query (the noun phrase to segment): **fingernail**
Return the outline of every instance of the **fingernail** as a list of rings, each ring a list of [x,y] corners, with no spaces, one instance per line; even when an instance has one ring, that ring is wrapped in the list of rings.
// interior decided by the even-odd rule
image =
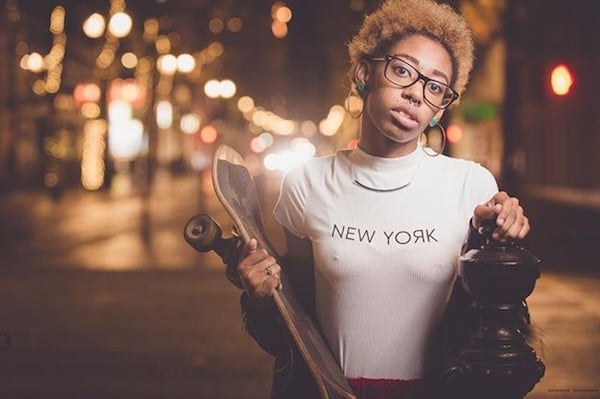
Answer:
[[[505,220],[504,218],[498,218],[497,220],[497,224],[501,226],[504,224]]]

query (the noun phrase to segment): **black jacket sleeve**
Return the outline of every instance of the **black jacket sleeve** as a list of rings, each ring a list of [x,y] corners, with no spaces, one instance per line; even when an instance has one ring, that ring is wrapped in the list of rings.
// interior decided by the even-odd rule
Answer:
[[[286,354],[289,350],[291,343],[286,329],[277,311],[273,298],[266,298],[258,302],[249,298],[247,294],[243,292],[240,299],[242,315],[243,330],[252,337],[263,350],[276,357]]]
[[[242,293],[241,300],[242,317],[244,329],[257,343],[262,349],[276,357],[289,354],[292,343],[291,338],[276,308],[273,298],[267,298],[257,301],[250,299],[246,293]],[[316,322],[314,303],[314,275],[312,262],[302,258],[287,255],[280,258],[284,283],[291,285],[292,291],[310,317]]]

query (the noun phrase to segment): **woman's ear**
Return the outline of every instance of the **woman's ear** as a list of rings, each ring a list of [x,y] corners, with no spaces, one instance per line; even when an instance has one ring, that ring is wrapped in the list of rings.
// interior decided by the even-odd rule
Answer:
[[[355,89],[361,97],[365,96],[367,91],[368,69],[368,62],[362,61],[357,64],[354,74]]]
[[[354,76],[356,82],[366,82],[368,79],[368,64],[364,61],[362,61],[357,64],[355,71]]]

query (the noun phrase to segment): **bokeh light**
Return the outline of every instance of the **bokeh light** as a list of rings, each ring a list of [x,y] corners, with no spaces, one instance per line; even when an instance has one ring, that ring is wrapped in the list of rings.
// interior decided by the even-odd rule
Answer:
[[[208,26],[211,33],[216,34],[221,33],[224,29],[225,25],[222,19],[220,18],[212,18],[209,22],[209,26]]]
[[[216,141],[218,137],[218,133],[216,128],[212,125],[207,125],[202,128],[200,132],[200,136],[202,141],[208,144],[212,144]]]
[[[136,67],[138,62],[138,58],[137,57],[134,53],[130,52],[125,52],[121,57],[121,63],[124,67],[128,69],[132,69]]]
[[[238,99],[237,106],[239,111],[245,114],[253,110],[255,106],[255,104],[253,98],[249,96],[243,96]]]
[[[160,72],[165,74],[170,75],[174,74],[177,70],[178,65],[177,64],[177,59],[174,55],[170,54],[166,54],[159,57],[157,61],[157,67]]]
[[[180,120],[180,127],[183,133],[190,134],[196,133],[200,129],[201,119],[199,115],[195,113],[190,113],[182,116]]]
[[[243,23],[241,19],[237,17],[232,17],[234,18],[230,18],[227,22],[227,29],[232,32],[236,33],[240,32],[243,28]]]
[[[172,126],[173,118],[173,109],[172,105],[169,101],[163,100],[158,102],[156,109],[156,113],[157,123],[158,127],[162,129],[167,129]]]
[[[551,87],[553,91],[556,95],[563,96],[569,93],[574,82],[573,76],[567,65],[561,64],[555,67],[554,67],[551,73]]]
[[[288,31],[287,24],[283,22],[276,20],[274,20],[271,27],[273,35],[277,38],[281,39],[286,37],[288,33]]]
[[[191,54],[183,53],[185,54],[180,54],[176,59],[177,70],[182,73],[188,73],[192,71],[193,71],[196,66],[196,63],[194,58]]]
[[[90,38],[97,38],[101,37],[104,33],[106,27],[106,23],[104,18],[101,14],[97,13],[93,13],[85,20],[83,26],[83,30],[86,36]]]
[[[131,16],[124,12],[117,12],[111,16],[108,26],[109,32],[113,35],[118,38],[122,38],[128,35],[132,28],[133,22]]]
[[[449,143],[456,143],[460,142],[463,136],[463,132],[462,127],[456,124],[450,124],[446,129],[446,133],[447,139]]]

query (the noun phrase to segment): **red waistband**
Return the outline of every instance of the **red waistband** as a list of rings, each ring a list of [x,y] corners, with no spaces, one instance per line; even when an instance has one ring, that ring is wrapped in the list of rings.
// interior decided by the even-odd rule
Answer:
[[[425,391],[425,385],[423,380],[406,380],[384,379],[352,378],[348,381],[358,399],[402,399],[423,398]]]

